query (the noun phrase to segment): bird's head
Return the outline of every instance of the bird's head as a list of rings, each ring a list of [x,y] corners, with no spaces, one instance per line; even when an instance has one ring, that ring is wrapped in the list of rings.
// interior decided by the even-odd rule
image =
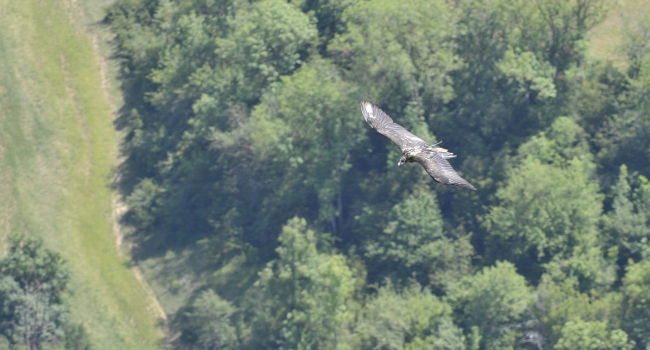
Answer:
[[[402,156],[398,162],[397,165],[398,167],[404,164],[405,162],[406,164],[406,158],[403,154]]]

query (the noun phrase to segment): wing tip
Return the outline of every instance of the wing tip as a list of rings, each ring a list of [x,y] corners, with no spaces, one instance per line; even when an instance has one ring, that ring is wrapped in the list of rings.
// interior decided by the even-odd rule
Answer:
[[[370,119],[375,117],[374,116],[374,112],[375,106],[370,102],[364,100],[360,102],[360,106],[364,120],[368,123],[370,123]]]
[[[461,176],[460,181],[452,184],[454,185],[465,188],[475,191],[478,190],[473,185],[463,178]]]
[[[465,186],[462,187],[464,187],[474,191],[478,191],[477,190],[473,185],[468,182],[467,183]]]
[[[370,102],[365,100],[362,100],[360,103],[361,108],[363,113],[373,113],[373,109],[374,105]]]

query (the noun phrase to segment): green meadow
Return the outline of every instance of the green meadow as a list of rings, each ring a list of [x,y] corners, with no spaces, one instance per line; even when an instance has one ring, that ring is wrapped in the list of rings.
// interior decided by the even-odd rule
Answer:
[[[84,324],[96,349],[152,349],[160,346],[162,332],[147,293],[136,279],[128,264],[128,259],[118,253],[112,206],[113,194],[111,183],[117,162],[118,136],[113,127],[115,105],[108,82],[110,72],[98,53],[101,37],[97,22],[104,4],[100,1],[85,2],[81,7],[73,0],[24,0],[18,1],[0,0],[0,120],[0,248],[5,249],[6,237],[13,232],[41,237],[49,248],[58,252],[66,259],[71,275],[70,289],[74,291],[68,298],[73,321]]]
[[[590,54],[597,58],[605,60],[611,60],[617,67],[627,67],[626,54],[623,47],[627,26],[639,21],[645,16],[650,15],[650,2],[646,0],[608,0],[608,11],[607,15],[601,23],[591,30],[590,35]]]

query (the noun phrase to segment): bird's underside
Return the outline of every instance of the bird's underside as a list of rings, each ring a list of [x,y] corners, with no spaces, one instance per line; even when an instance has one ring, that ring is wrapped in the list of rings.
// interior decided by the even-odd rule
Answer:
[[[361,104],[361,110],[365,121],[374,129],[381,134],[385,136],[398,145],[402,152],[402,157],[397,165],[400,165],[405,162],[418,162],[434,180],[440,183],[450,185],[454,185],[475,190],[474,186],[460,176],[453,168],[447,160],[456,156],[444,148],[436,147],[437,144],[431,145],[423,140],[392,120],[386,113],[372,103],[363,101]]]

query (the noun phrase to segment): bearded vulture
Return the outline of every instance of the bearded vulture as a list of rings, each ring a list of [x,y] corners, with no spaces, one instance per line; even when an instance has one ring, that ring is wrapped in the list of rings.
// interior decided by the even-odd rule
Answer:
[[[361,104],[361,110],[365,121],[374,129],[381,134],[385,136],[398,145],[402,152],[402,155],[397,165],[400,166],[405,163],[410,162],[418,162],[436,182],[449,185],[454,185],[467,188],[473,190],[477,189],[463,178],[455,171],[447,160],[456,156],[444,148],[436,147],[439,143],[431,145],[393,121],[388,115],[375,105],[369,102],[363,101]]]

